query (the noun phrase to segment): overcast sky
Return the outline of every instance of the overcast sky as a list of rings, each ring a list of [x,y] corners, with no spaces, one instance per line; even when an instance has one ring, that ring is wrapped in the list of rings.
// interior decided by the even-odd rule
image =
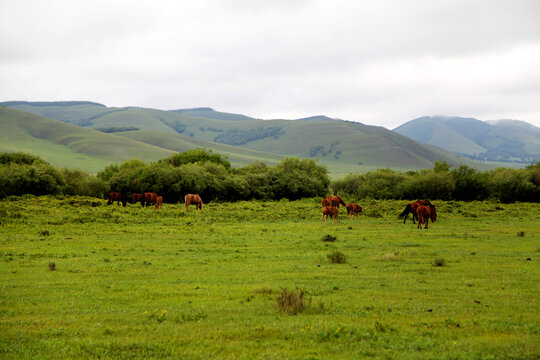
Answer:
[[[168,110],[203,106],[265,119],[278,118],[292,119],[322,114],[332,117],[393,128],[417,117],[436,114],[474,117],[483,120],[507,118],[523,120],[540,126],[540,0],[372,0],[229,0],[151,1],[0,0],[0,101],[17,100],[35,101],[90,100],[117,107],[136,106]]]

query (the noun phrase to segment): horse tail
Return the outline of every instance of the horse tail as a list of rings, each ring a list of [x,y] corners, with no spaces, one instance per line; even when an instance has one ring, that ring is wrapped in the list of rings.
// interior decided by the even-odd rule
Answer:
[[[349,215],[351,210],[351,208],[348,204],[346,207],[347,211],[348,216]]]
[[[407,204],[407,205],[404,210],[401,214],[399,214],[398,218],[401,219],[405,217],[407,217],[407,216],[411,211],[411,204]]]

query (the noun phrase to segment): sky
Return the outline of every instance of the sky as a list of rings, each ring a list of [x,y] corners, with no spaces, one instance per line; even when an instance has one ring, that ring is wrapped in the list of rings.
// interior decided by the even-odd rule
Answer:
[[[207,107],[264,119],[291,119],[321,115],[385,127],[391,129],[417,117],[437,115],[472,117],[483,120],[518,119],[540,126],[540,1],[536,0],[260,0],[121,1],[0,0],[0,100],[49,101],[85,100],[98,102],[111,107],[137,106],[167,110],[198,107]]]

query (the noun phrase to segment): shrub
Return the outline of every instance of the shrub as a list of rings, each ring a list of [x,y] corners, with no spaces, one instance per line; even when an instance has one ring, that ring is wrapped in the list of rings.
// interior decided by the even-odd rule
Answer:
[[[525,237],[525,232],[523,231],[519,231],[518,233],[517,231],[517,236],[520,237]]]
[[[335,242],[337,238],[334,236],[329,235],[325,235],[322,237],[322,241],[327,242]]]
[[[346,262],[346,257],[342,252],[338,251],[334,251],[327,255],[328,260],[329,258],[330,263],[342,264]]]
[[[49,262],[48,267],[50,271],[55,271],[56,269],[56,264],[53,262]]]
[[[280,294],[277,298],[277,310],[281,311],[290,315],[296,315],[304,310],[306,306],[305,293],[303,290],[297,288],[294,290],[289,290],[284,288]]]
[[[436,267],[441,267],[446,266],[446,261],[442,258],[437,258],[432,261],[432,265]]]

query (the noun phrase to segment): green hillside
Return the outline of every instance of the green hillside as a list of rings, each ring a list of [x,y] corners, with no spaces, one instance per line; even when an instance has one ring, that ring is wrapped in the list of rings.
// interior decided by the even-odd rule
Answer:
[[[139,130],[137,131],[129,131],[116,133],[117,135],[153,145],[176,152],[182,152],[197,148],[209,148],[214,152],[226,155],[231,163],[237,166],[242,166],[259,161],[263,161],[270,164],[277,164],[283,158],[282,156],[241,148],[223,144],[211,143],[196,139],[191,138],[178,134],[153,130]]]
[[[138,158],[144,161],[156,160],[170,156],[174,152],[112,134],[107,134],[78,126],[64,123],[37,115],[0,106],[0,152],[24,152],[37,155],[55,166],[85,169],[91,172],[96,172],[113,163],[123,162],[132,158]]]
[[[405,170],[432,167],[434,161],[443,160],[456,165],[460,163],[475,164],[439,148],[423,144],[384,128],[329,118],[324,116],[316,116],[295,120],[260,120],[241,115],[219,112],[209,108],[202,108],[168,111],[135,107],[117,108],[107,108],[100,104],[84,102],[69,103],[42,103],[6,104],[17,107],[24,106],[25,110],[37,113],[47,113],[51,118],[96,129],[172,151],[179,151],[200,146],[209,148],[219,153],[228,154],[233,164],[241,165],[258,160],[274,163],[284,156],[290,156],[316,159],[327,167],[334,176],[354,172],[362,172],[383,167]],[[128,128],[135,131],[118,131]]]
[[[475,160],[492,161],[505,161],[529,163],[540,158],[540,129],[530,124],[520,121],[507,120],[491,122],[486,122],[471,118],[434,116],[419,118],[406,123],[394,129],[394,131],[423,143],[435,145],[454,153],[463,155]]]

